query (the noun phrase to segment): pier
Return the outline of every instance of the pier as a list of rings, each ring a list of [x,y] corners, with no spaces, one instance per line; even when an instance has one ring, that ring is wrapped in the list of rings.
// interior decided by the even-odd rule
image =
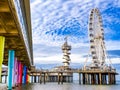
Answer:
[[[73,80],[73,76],[71,76],[71,74],[76,73],[79,75],[79,84],[104,84],[102,85],[107,84],[115,84],[116,82],[115,75],[117,75],[116,71],[115,70],[107,71],[103,71],[95,70],[97,71],[92,70],[94,71],[90,70],[92,71],[86,70],[76,70],[60,71],[52,71],[46,70],[48,71],[44,70],[41,70],[43,71],[32,71],[30,75],[31,77],[31,83],[39,83],[54,82],[58,82],[59,85],[59,83],[68,82],[72,82]],[[8,74],[4,74],[5,76]],[[69,72],[70,76],[68,74]],[[50,75],[53,74],[55,75]],[[65,75],[66,74],[68,75]]]
[[[31,83],[36,83],[45,84],[51,82],[55,82],[59,84],[68,83],[72,83],[73,81],[73,74],[76,73],[79,75],[78,80],[79,80],[79,84],[94,85],[110,85],[114,84],[112,85],[116,84],[116,80],[115,76],[119,74],[114,70],[105,71],[107,70],[100,71],[98,70],[89,70],[75,69],[77,70],[73,69],[75,70],[71,70],[63,71],[65,70],[60,71],[56,71],[44,70],[32,70],[29,74],[29,75],[31,79],[32,80],[28,82]],[[6,74],[4,74],[1,76],[7,76],[7,72]],[[5,81],[6,81],[7,78],[5,77],[6,78]],[[6,83],[6,82],[2,82],[5,83]]]
[[[78,81],[79,79],[79,84],[85,84],[94,85],[92,84],[97,85],[105,85],[105,84],[107,85],[116,84],[116,80],[115,75],[119,74],[115,72],[117,71],[113,70],[108,71],[104,70],[103,71],[97,70],[85,70],[78,69],[74,70],[60,71],[51,71],[47,70],[37,71],[35,73],[35,70],[31,72],[30,76],[32,77],[31,82],[31,83],[43,83],[45,84],[47,82],[58,82],[59,85],[61,83],[62,85],[65,81],[66,82],[72,83],[73,81],[73,73],[77,73],[79,76]],[[36,81],[35,77],[36,78],[37,77],[39,78],[37,82]],[[52,77],[51,75],[52,73]]]
[[[87,64],[87,59],[85,62],[84,66],[81,68],[73,69],[75,68],[70,67],[70,60],[71,62],[70,56],[70,52],[72,48],[68,43],[67,38],[66,36],[65,41],[61,48],[63,53],[63,57],[64,61],[62,66],[56,66],[55,68],[48,70],[42,69],[37,69],[34,65],[33,55],[32,38],[31,22],[30,13],[30,1],[28,0],[1,0],[0,3],[0,83],[7,83],[6,84],[7,89],[11,89],[19,86],[20,85],[30,83],[36,83],[45,84],[49,82],[55,82],[59,84],[70,83],[74,82],[73,81],[73,73],[77,73],[79,77],[78,76],[79,84],[82,85],[112,85],[116,84],[116,75],[118,75],[115,68],[114,68],[110,65],[108,65],[105,61],[107,57],[104,39],[104,33],[102,25],[102,19],[100,15],[99,10],[95,8],[91,10],[89,20],[89,37],[90,47],[91,63]],[[96,18],[98,22],[94,23],[95,18]],[[2,67],[2,65],[8,66],[6,67]],[[94,29],[95,26],[100,26],[95,28]],[[5,81],[3,82],[3,76]]]
[[[30,4],[29,0],[0,0],[0,84],[2,81],[2,77],[5,76],[5,82],[7,85],[8,89],[11,89],[23,83],[22,80],[24,77],[24,84],[28,83],[27,82],[27,79],[28,73],[30,69],[33,65],[33,58],[32,41],[32,36],[31,23]],[[6,72],[4,71],[6,70],[2,69],[2,65],[4,65],[8,67]]]

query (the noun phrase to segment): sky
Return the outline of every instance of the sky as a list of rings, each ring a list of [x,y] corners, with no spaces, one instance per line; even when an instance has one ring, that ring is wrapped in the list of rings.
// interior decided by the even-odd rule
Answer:
[[[106,51],[108,57],[107,61],[111,60],[112,63],[120,63],[120,0],[32,0],[30,1],[31,9],[31,15],[32,27],[33,43],[34,63],[36,64],[41,63],[39,64],[46,63],[62,63],[63,61],[62,56],[63,58],[63,54],[61,48],[61,47],[64,42],[64,39],[67,35],[68,39],[68,44],[72,46],[71,55],[70,55],[72,64],[73,63],[83,63],[85,62],[87,57],[86,57],[89,53],[89,48],[90,46],[88,34],[88,28],[89,16],[91,9],[96,8],[98,8],[102,17],[104,32],[105,41]],[[87,62],[91,61],[90,57]]]

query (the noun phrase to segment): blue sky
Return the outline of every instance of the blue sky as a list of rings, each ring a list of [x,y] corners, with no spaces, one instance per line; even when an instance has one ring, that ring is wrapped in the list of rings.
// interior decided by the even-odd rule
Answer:
[[[91,9],[97,7],[100,11],[102,17],[105,36],[105,43],[108,55],[110,60],[114,63],[120,63],[120,0],[31,0],[31,15],[32,23],[33,43],[34,59],[34,63],[52,63],[56,62],[61,63],[63,62],[62,56],[63,56],[62,52],[61,47],[64,42],[64,38],[68,35],[68,43],[72,46],[71,55],[71,62],[76,63],[81,63],[85,62],[86,58],[85,56],[87,56],[89,51],[89,47],[88,28],[88,20],[90,12]]]

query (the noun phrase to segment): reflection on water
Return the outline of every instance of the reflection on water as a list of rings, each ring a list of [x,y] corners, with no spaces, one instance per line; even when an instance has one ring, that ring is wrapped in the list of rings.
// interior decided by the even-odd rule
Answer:
[[[57,83],[48,83],[44,84],[34,83],[35,84],[30,84],[24,85],[17,87],[14,89],[12,90],[120,90],[119,87],[120,89],[120,84],[114,85],[80,85],[77,83],[65,83],[61,85],[62,84],[58,85]],[[0,90],[7,90],[6,85],[7,84],[0,84]]]
[[[41,84],[37,83],[35,84],[30,84],[24,85],[17,87],[14,89],[12,90],[120,90],[119,87],[120,89],[120,85],[80,85],[76,83],[64,83],[62,86],[61,84],[59,85],[56,83],[51,83]]]

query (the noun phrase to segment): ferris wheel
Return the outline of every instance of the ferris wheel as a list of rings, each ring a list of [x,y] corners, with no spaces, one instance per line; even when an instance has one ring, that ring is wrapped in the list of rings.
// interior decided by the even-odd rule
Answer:
[[[92,9],[90,13],[89,22],[89,31],[90,45],[90,50],[92,57],[92,62],[91,67],[101,67],[105,65],[106,52],[105,48],[104,37],[104,33],[102,25],[102,19],[100,15],[99,11],[96,7],[95,9]]]

